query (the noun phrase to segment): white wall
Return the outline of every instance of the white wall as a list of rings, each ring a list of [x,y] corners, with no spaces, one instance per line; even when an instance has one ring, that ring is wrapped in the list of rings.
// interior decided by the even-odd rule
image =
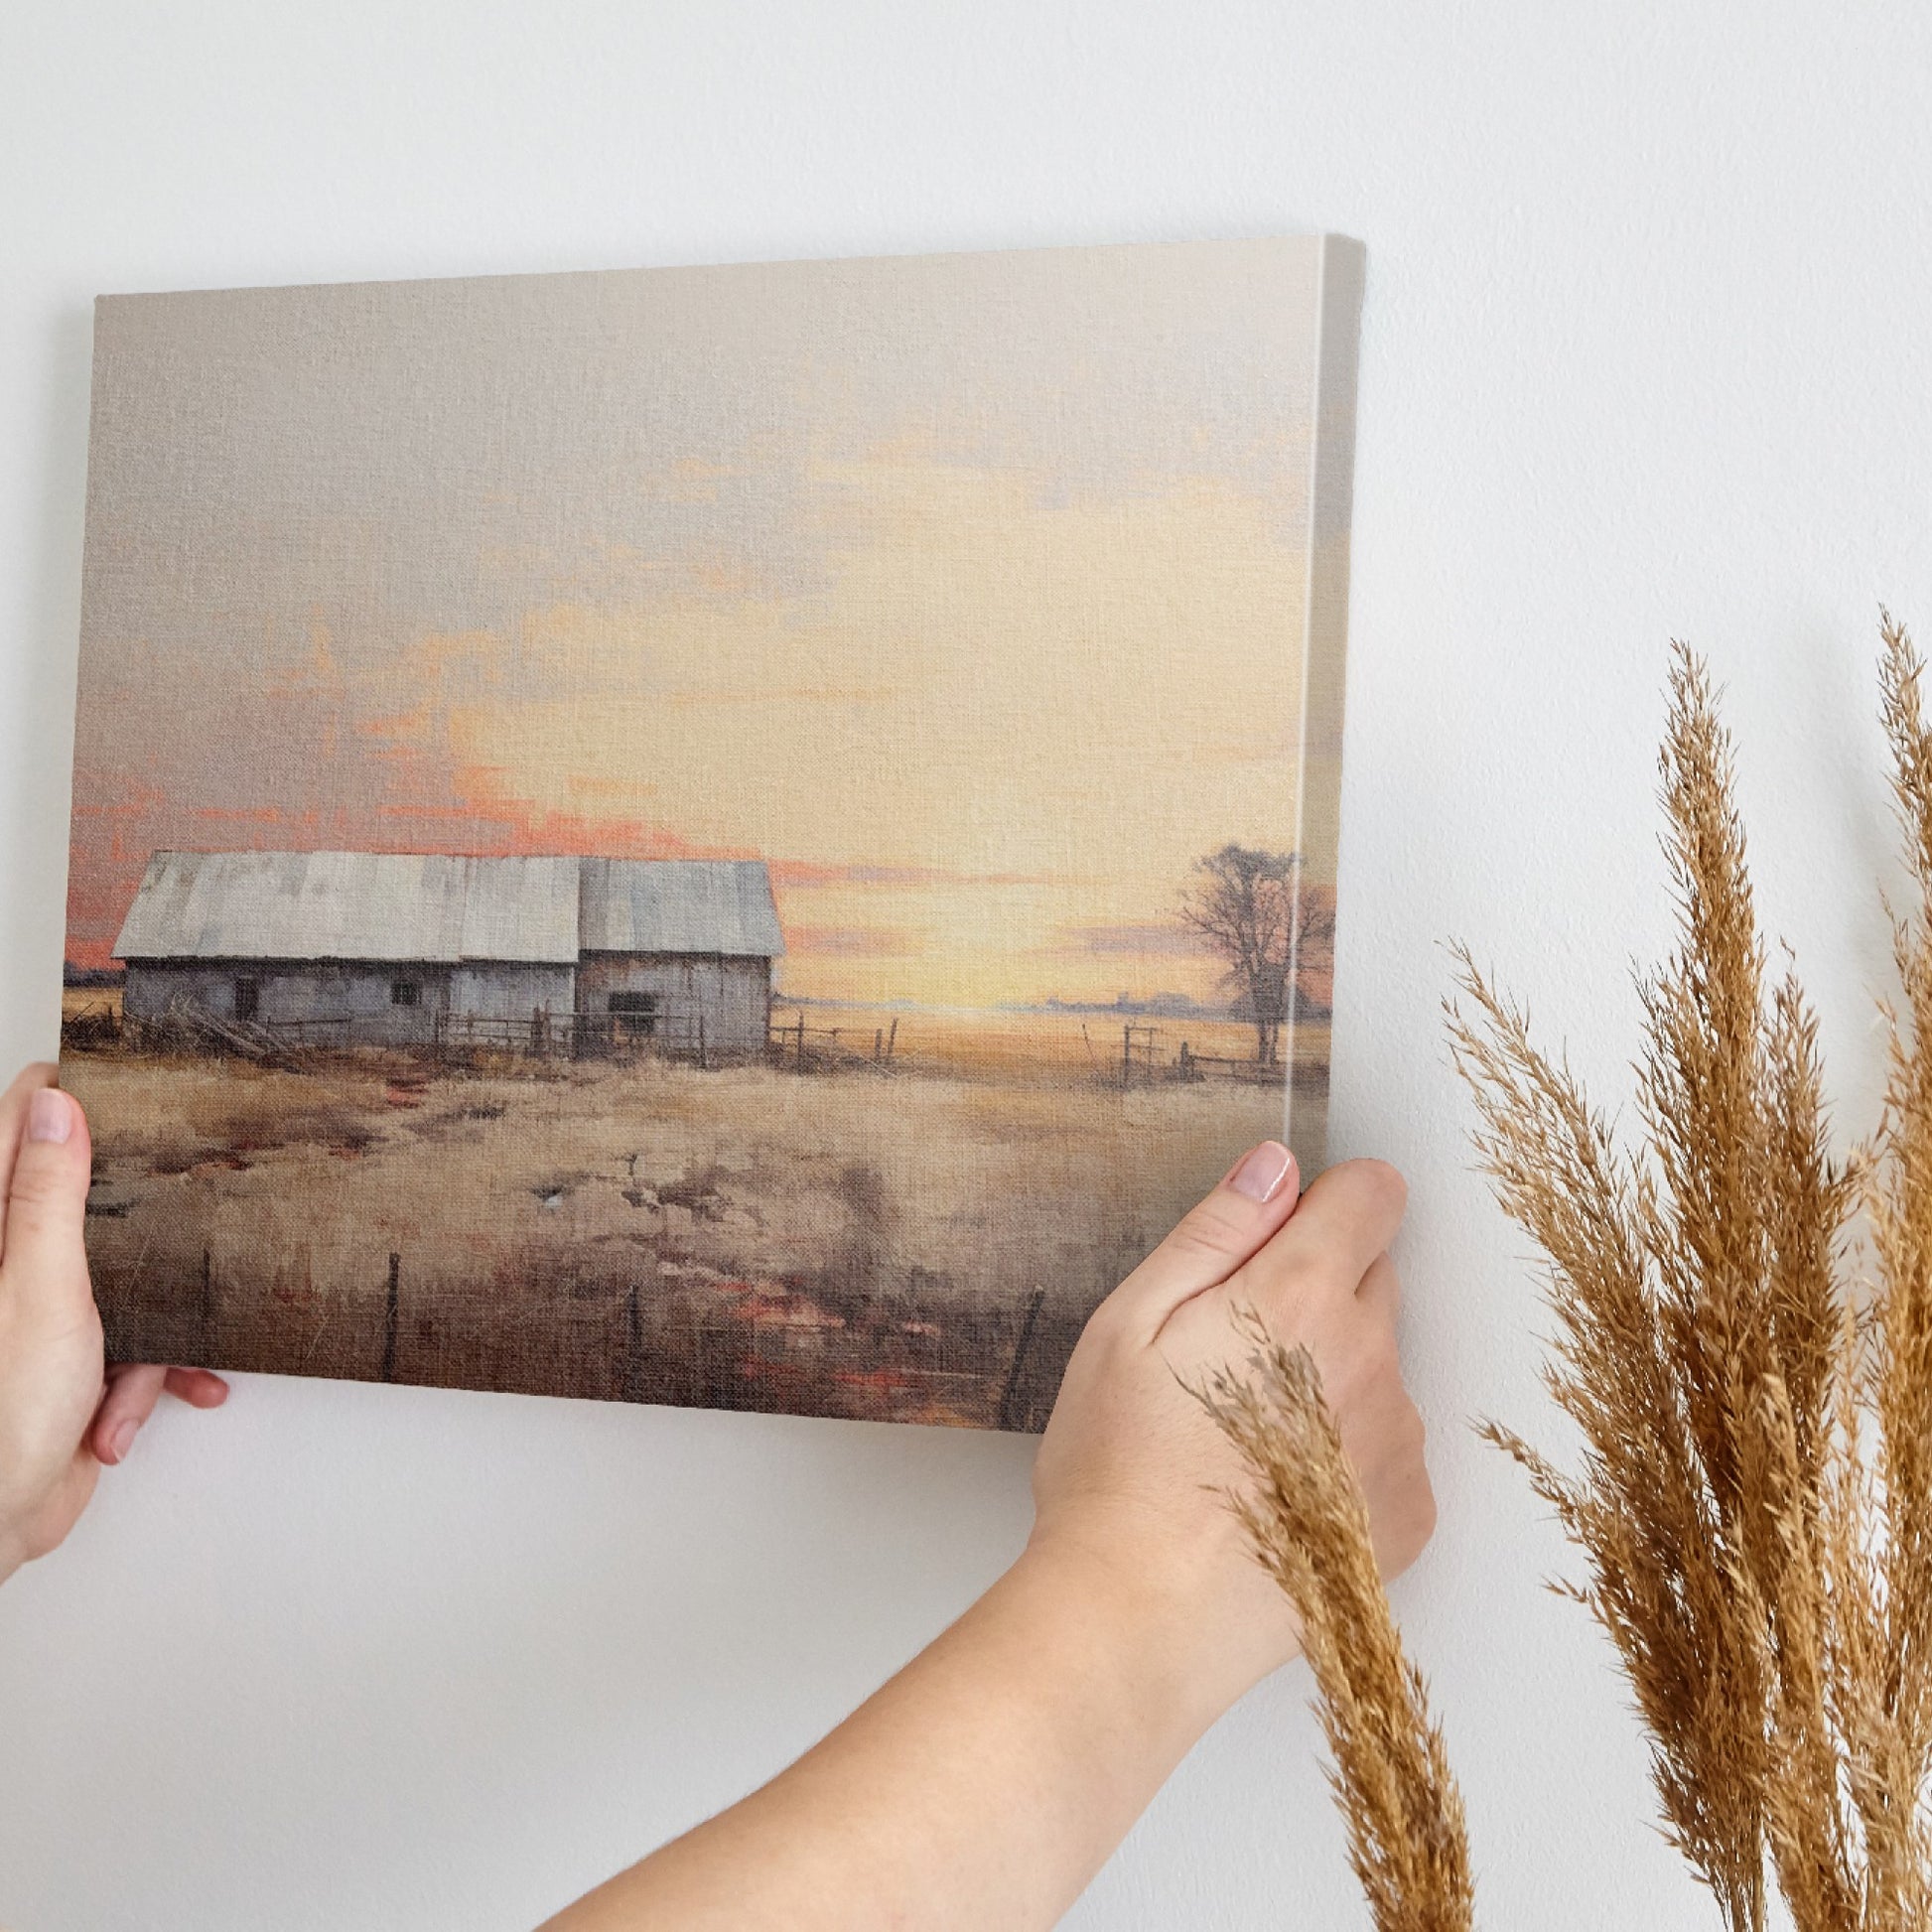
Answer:
[[[488,0],[144,6],[10,8],[0,52],[0,1045],[6,1063],[54,1046],[91,297],[101,291],[1342,228],[1370,243],[1356,512],[1334,1143],[1410,1171],[1407,1348],[1434,1437],[1444,1529],[1399,1597],[1465,1781],[1489,1927],[1714,1924],[1651,1827],[1642,1751],[1603,1650],[1577,1612],[1537,1590],[1562,1554],[1519,1483],[1464,1424],[1493,1411],[1543,1434],[1523,1251],[1465,1171],[1463,1107],[1442,1055],[1443,936],[1468,934],[1611,1091],[1634,1038],[1624,962],[1666,936],[1650,792],[1666,637],[1697,639],[1728,682],[1766,910],[1812,978],[1848,1130],[1870,1114],[1888,843],[1871,716],[1874,608],[1882,597],[1932,628],[1928,27],[1918,6],[1463,4],[718,0],[531,6]],[[162,1417],[65,1553],[0,1592],[0,1921],[25,1929],[514,1927],[774,1769],[933,1631],[1009,1559],[1026,1528],[1029,1444],[1015,1440],[249,1379],[220,1418]],[[1262,1690],[1199,1749],[1072,1918],[1079,1928],[1359,1925],[1294,1674]]]

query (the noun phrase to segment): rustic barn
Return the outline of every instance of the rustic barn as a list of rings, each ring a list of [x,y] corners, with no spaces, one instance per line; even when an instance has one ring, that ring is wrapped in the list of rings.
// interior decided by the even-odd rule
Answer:
[[[615,1044],[638,1035],[658,1037],[668,1046],[732,1052],[762,1050],[768,1035],[773,963],[784,947],[766,869],[762,862],[641,861],[582,859],[575,1002],[588,1040],[601,1028]]]
[[[757,861],[630,861],[573,857],[483,858],[332,852],[155,853],[113,949],[128,970],[123,1011],[137,1023],[192,1011],[303,1044],[426,1045],[465,1038],[597,1051],[644,1044],[725,1055],[762,1050],[767,1035],[773,964],[784,950],[766,866]]]

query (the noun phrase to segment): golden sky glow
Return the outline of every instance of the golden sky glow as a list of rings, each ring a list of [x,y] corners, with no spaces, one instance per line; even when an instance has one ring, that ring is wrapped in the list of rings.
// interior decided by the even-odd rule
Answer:
[[[101,311],[69,954],[98,959],[153,845],[753,855],[770,862],[789,948],[780,985],[811,997],[978,1006],[1176,991],[1212,998],[1218,976],[1173,920],[1192,860],[1230,839],[1287,849],[1295,843],[1311,320],[1296,244],[1226,244],[1204,249],[1125,249],[853,265],[441,285],[398,311],[386,290],[139,299]],[[558,408],[609,413],[653,373],[732,392],[630,425],[554,428]],[[520,307],[557,282],[575,285],[553,361]],[[535,335],[493,377],[515,403],[492,433],[478,355]],[[382,421],[411,391],[393,365],[428,344],[416,420]],[[899,323],[932,339],[917,354],[900,348],[889,301],[910,281]],[[732,303],[756,283],[776,346]],[[702,324],[740,318],[723,351]],[[1141,282],[1160,298],[1123,317]]]

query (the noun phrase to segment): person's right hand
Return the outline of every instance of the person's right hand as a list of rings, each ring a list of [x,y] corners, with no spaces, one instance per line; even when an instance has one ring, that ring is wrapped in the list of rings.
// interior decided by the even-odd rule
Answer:
[[[1206,1707],[1215,1714],[1298,1650],[1297,1622],[1283,1595],[1255,1560],[1222,1492],[1246,1482],[1240,1459],[1190,1391],[1218,1367],[1240,1369],[1251,1347],[1233,1323],[1237,1311],[1252,1309],[1278,1341],[1308,1346],[1321,1374],[1323,1394],[1365,1490],[1383,1574],[1392,1578],[1418,1556],[1435,1528],[1435,1503],[1423,1457],[1424,1426],[1401,1378],[1394,1333],[1399,1282],[1388,1252],[1403,1215],[1407,1188],[1396,1170],[1374,1160],[1343,1163],[1322,1173],[1298,1200],[1299,1177],[1289,1150],[1271,1141],[1251,1152],[1094,1312],[1072,1356],[1035,1467],[1036,1522],[1029,1554],[1074,1561],[1109,1588],[1142,1599],[1185,1653]]]
[[[1185,1386],[1252,1352],[1231,1316],[1251,1307],[1281,1341],[1308,1343],[1367,1493],[1385,1572],[1398,1570],[1419,1552],[1435,1521],[1418,1417],[1397,1373],[1393,1321],[1396,1282],[1386,1251],[1402,1214],[1404,1187],[1392,1169],[1364,1161],[1331,1169],[1299,1201],[1288,1151],[1272,1142],[1254,1151],[1092,1315],[1073,1354],[1035,1462],[1036,1526],[1024,1553],[972,1607],[810,1753],[760,1790],[600,1888],[552,1922],[557,1932],[676,1925],[682,1928],[1047,1927],[1059,1919],[1178,1760],[1242,1691],[1297,1650],[1296,1620],[1220,1493],[1245,1479],[1238,1455]]]
[[[24,1071],[0,1099],[0,1579],[62,1543],[91,1496],[101,1465],[120,1462],[165,1388],[198,1408],[217,1407],[229,1392],[223,1379],[206,1370],[106,1364],[82,1237],[91,1146],[79,1104],[55,1086],[56,1068],[39,1064]]]

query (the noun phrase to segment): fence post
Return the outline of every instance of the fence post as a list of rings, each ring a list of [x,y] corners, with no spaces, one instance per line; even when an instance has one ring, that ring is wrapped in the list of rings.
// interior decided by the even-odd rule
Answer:
[[[1121,1070],[1121,1082],[1124,1089],[1130,1084],[1131,1074],[1132,1027],[1124,1024]]]
[[[1005,1430],[1019,1429],[1018,1400],[1022,1372],[1037,1318],[1045,1298],[1045,1290],[1035,1288],[1030,1300],[997,1411],[997,1426]]]
[[[886,1045],[886,1058],[889,1064],[894,1057],[898,1020],[896,1015],[891,1023]]]
[[[883,1041],[884,1037],[883,1029],[875,1029],[874,1058],[875,1064],[883,1060]]]
[[[201,1322],[205,1340],[211,1329],[215,1311],[215,1299],[211,1269],[211,1251],[205,1246],[202,1259],[201,1292]]]
[[[704,1014],[701,1009],[698,1015],[698,1057],[701,1070],[708,1070],[708,1062],[707,1039]]]
[[[795,1064],[802,1071],[804,1056],[805,1020],[801,1009],[796,1025],[796,1041]]]
[[[643,1339],[639,1290],[634,1282],[628,1291],[627,1304],[627,1342],[622,1394],[624,1401],[641,1402]]]
[[[400,1254],[392,1251],[388,1258],[388,1271],[384,1344],[380,1379],[385,1383],[393,1382],[396,1359],[399,1323],[399,1284]]]

